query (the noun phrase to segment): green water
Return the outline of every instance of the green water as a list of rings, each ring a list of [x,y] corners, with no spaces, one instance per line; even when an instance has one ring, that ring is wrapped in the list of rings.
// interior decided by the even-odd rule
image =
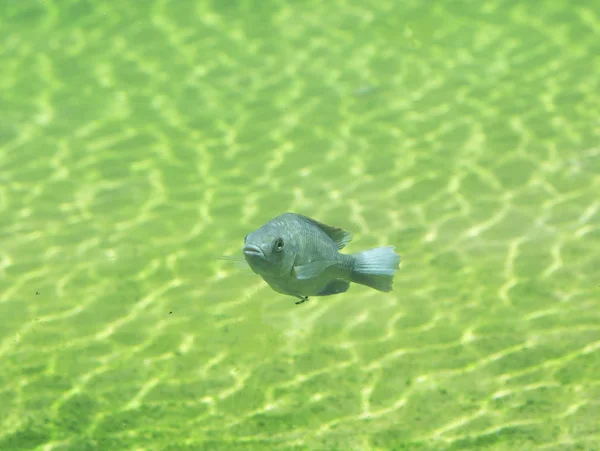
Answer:
[[[600,434],[600,2],[596,0],[517,2],[350,0],[312,1],[146,1],[4,0],[0,12],[0,450],[462,450],[599,450]],[[216,257],[239,254],[244,235],[286,210],[302,213],[355,233],[348,252],[391,243],[404,258],[391,294],[355,285],[345,294],[294,305],[295,299],[273,292],[260,278]]]

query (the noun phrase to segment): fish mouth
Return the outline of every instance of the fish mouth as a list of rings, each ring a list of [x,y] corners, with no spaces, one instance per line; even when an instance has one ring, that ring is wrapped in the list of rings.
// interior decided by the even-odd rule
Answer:
[[[245,256],[258,257],[264,257],[264,254],[261,248],[255,245],[249,244],[245,244],[242,250]]]

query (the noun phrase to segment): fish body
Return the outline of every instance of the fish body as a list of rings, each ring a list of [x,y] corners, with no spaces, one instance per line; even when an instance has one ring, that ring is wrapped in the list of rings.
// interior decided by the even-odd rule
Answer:
[[[244,256],[251,269],[262,277],[275,291],[299,298],[302,302],[307,300],[309,296],[327,296],[347,291],[351,282],[367,285],[380,291],[391,291],[394,274],[400,262],[400,258],[391,245],[353,254],[343,254],[339,252],[351,239],[351,234],[343,229],[326,225],[308,217],[293,213],[285,213],[268,222],[245,237],[243,250]]]

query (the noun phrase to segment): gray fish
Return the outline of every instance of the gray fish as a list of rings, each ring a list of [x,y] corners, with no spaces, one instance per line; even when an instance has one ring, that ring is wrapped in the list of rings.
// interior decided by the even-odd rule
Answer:
[[[277,292],[299,298],[298,304],[307,301],[309,296],[325,296],[346,292],[352,282],[368,286],[383,292],[392,291],[393,277],[400,262],[400,256],[394,252],[394,246],[386,246],[352,254],[343,254],[339,252],[351,239],[351,234],[339,228],[326,225],[308,217],[293,213],[284,213],[270,221],[245,237],[243,251],[246,261],[254,272],[259,275]]]

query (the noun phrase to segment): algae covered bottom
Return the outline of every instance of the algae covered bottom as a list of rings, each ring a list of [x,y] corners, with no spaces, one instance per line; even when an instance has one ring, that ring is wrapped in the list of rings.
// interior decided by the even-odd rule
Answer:
[[[600,3],[596,0],[519,2],[507,1],[192,1],[100,2],[80,0],[4,1],[0,15],[0,450],[261,450],[513,449],[542,450],[598,449],[600,438],[600,196]],[[361,287],[297,307],[270,289],[261,279],[216,258],[240,252],[244,235],[283,211],[294,211],[353,231],[348,253],[394,244],[404,259],[391,293]]]

